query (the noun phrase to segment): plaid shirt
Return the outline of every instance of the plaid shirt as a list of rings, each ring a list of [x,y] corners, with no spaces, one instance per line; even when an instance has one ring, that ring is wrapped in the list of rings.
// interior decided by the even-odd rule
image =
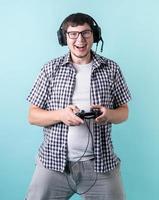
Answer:
[[[68,105],[72,104],[72,96],[74,91],[76,80],[76,72],[70,60],[70,53],[62,57],[52,60],[45,65],[43,67],[27,99],[30,103],[48,111],[64,108]],[[123,76],[119,67],[116,63],[111,60],[107,59],[92,52],[92,58],[93,62],[91,76],[91,103],[96,105],[97,104],[104,106],[108,108],[113,109],[118,107],[128,102],[131,98],[131,96]],[[44,140],[40,147],[39,152],[39,157],[43,164],[46,168],[63,172],[67,161],[67,144],[68,126],[61,122],[48,127],[44,127],[43,131],[44,133]],[[115,168],[119,161],[119,159],[116,155],[113,150],[113,145],[111,139],[111,123],[107,123],[106,125],[99,125],[94,123],[93,127],[94,135],[94,149],[95,161],[94,170],[97,172],[104,172],[109,171]]]

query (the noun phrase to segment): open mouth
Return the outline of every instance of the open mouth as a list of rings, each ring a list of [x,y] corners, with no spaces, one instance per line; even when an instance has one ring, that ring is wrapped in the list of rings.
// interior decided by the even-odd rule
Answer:
[[[87,45],[80,45],[82,46],[75,45],[76,48],[81,51],[85,50]]]

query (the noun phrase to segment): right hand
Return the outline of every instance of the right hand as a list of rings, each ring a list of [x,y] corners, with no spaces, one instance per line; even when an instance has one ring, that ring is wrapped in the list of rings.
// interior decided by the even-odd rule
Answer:
[[[74,105],[69,105],[65,108],[60,110],[60,118],[63,123],[69,126],[78,126],[84,123],[84,121],[82,119],[75,115],[75,113],[80,111],[78,107]]]

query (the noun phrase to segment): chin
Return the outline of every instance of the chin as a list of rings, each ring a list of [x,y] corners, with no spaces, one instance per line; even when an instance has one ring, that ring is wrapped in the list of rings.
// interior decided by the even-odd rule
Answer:
[[[79,58],[83,58],[87,57],[88,54],[78,55],[76,54],[75,56]]]
[[[76,57],[83,58],[89,55],[90,51],[85,51],[87,52],[83,52],[81,53],[75,52],[73,53]]]

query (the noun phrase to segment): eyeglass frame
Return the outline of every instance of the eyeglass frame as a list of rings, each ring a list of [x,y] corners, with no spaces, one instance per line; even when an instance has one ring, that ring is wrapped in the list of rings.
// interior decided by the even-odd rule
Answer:
[[[81,36],[85,39],[87,39],[91,37],[91,34],[94,32],[92,30],[88,29],[89,30],[80,31],[82,32],[76,31],[74,31],[64,32],[69,35],[67,36],[71,39],[77,39],[81,33]],[[85,31],[86,32],[89,31],[91,33],[90,36],[86,37],[83,35]],[[70,37],[70,33],[77,33],[77,37],[72,38]]]

